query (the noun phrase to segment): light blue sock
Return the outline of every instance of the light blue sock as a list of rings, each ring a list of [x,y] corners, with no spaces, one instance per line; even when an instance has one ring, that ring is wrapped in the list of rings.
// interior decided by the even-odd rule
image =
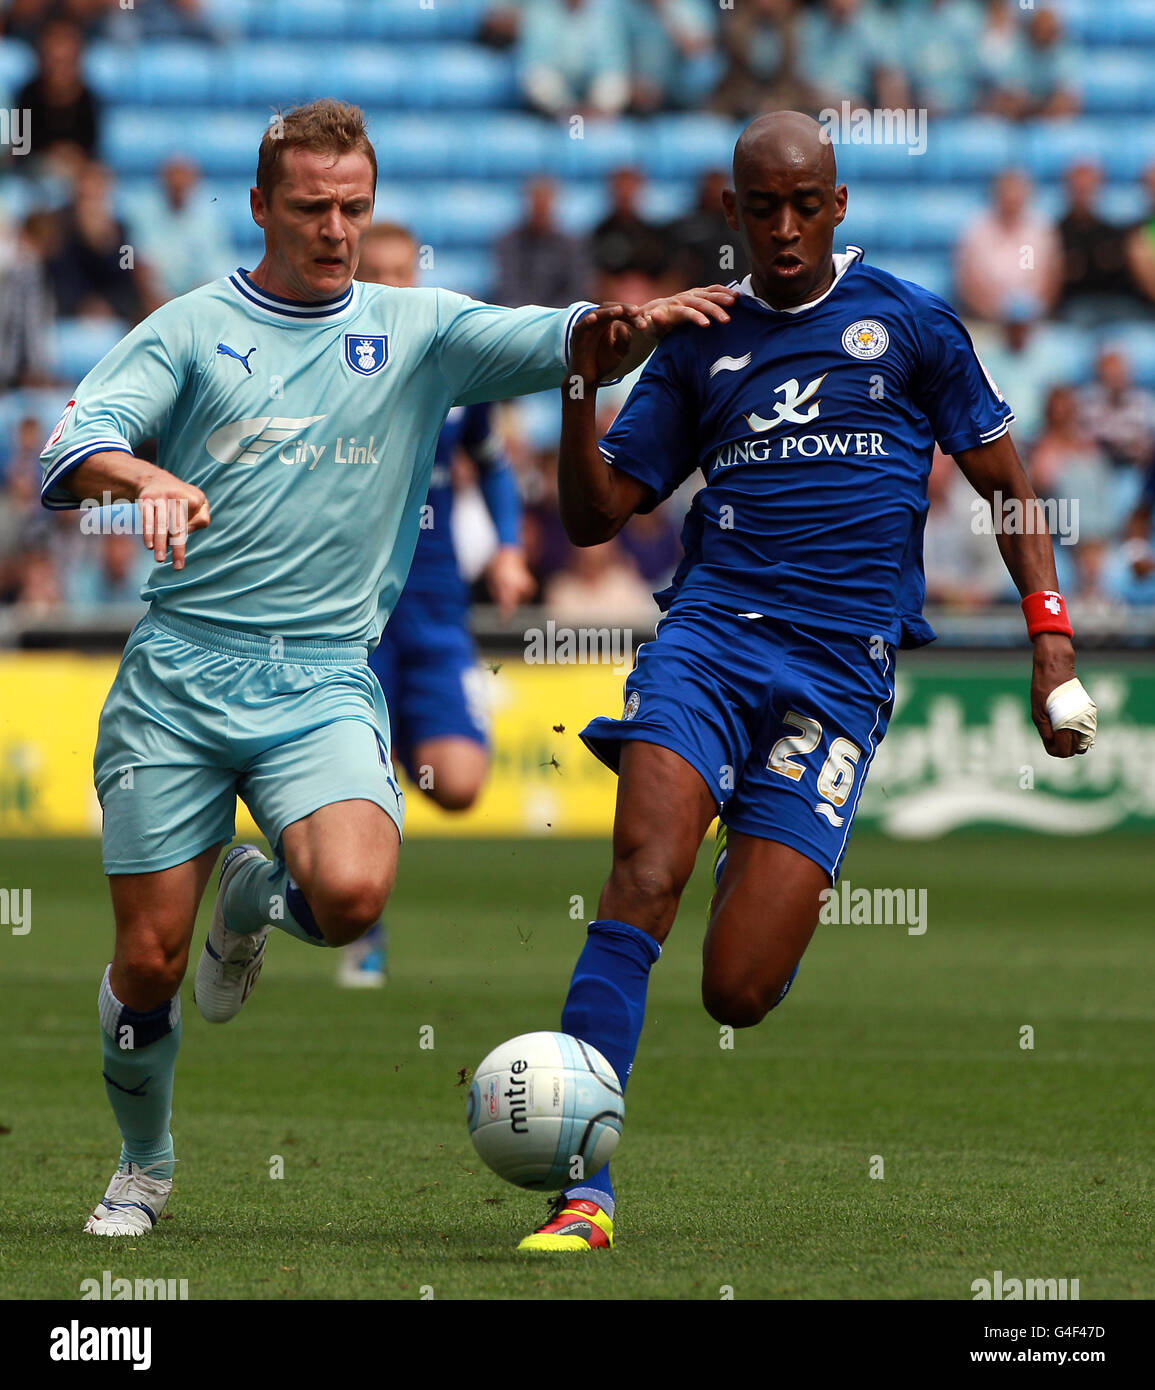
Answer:
[[[122,1005],[113,994],[109,983],[110,967],[105,972],[99,993],[102,1051],[102,1070],[108,1095],[122,1138],[120,1166],[130,1161],[151,1169],[150,1177],[171,1178],[175,1161],[170,1126],[175,1063],[181,1036],[180,995],[152,1010],[140,1012]]]
[[[225,893],[224,912],[226,927],[240,934],[249,934],[270,923],[298,939],[315,946],[328,946],[301,889],[291,877],[282,857],[273,862],[263,857],[248,859],[232,874]]]
[[[598,1049],[615,1069],[624,1092],[634,1059],[644,1020],[645,1004],[650,969],[662,950],[653,937],[626,923],[606,918],[590,924],[586,942],[574,971],[561,1022],[562,1031],[583,1040]],[[615,1207],[609,1164],[596,1174],[565,1190],[566,1197],[595,1201],[612,1218]]]

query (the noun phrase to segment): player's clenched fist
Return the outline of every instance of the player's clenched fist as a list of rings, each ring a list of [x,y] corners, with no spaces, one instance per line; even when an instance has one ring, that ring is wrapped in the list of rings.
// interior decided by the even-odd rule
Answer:
[[[1066,758],[1086,752],[1094,743],[1097,726],[1097,707],[1075,675],[1073,647],[1069,639],[1059,634],[1041,634],[1034,639],[1034,666],[1031,693],[1032,717],[1048,753],[1055,757]]]
[[[157,468],[140,487],[136,500],[141,516],[145,547],[152,550],[158,563],[165,561],[171,544],[174,570],[184,568],[187,540],[190,533],[208,526],[211,519],[208,499],[200,489]]]

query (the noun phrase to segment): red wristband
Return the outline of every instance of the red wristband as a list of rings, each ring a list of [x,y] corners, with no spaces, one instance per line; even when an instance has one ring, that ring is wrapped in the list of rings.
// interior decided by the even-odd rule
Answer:
[[[1029,637],[1033,639],[1038,634],[1048,632],[1060,633],[1069,637],[1073,637],[1073,629],[1069,621],[1066,604],[1061,594],[1055,591],[1038,591],[1022,598],[1021,606],[1026,619]]]

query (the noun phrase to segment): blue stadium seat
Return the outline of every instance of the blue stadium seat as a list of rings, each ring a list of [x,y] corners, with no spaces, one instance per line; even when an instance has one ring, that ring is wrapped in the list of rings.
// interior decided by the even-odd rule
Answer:
[[[608,195],[604,181],[567,181],[558,185],[556,211],[558,225],[570,236],[586,236],[605,215],[608,209]]]
[[[202,44],[173,41],[157,41],[146,44],[128,45],[109,42],[90,44],[85,54],[85,71],[87,79],[104,102],[118,106],[150,105],[211,105],[220,98],[217,75],[221,59],[218,53]]]
[[[263,40],[232,45],[218,58],[220,99],[224,104],[236,106],[259,105],[268,109],[279,107],[286,109],[323,95],[333,95],[329,62],[333,47],[329,45],[311,45]]]
[[[445,116],[449,132],[447,153],[450,173],[458,177],[519,178],[550,172],[555,168],[550,159],[555,148],[550,139],[555,130],[536,117],[525,114],[480,114],[464,122],[460,116]]]
[[[481,182],[421,182],[384,186],[379,192],[375,209],[375,221],[397,221],[409,227],[420,241],[438,249],[445,247],[457,248],[490,244],[518,220],[522,201],[517,184]]]
[[[369,133],[374,145],[380,180],[394,179],[451,177],[456,174],[468,175],[470,161],[462,158],[461,146],[476,138],[476,127],[472,122],[468,130],[463,130],[461,119],[435,115],[419,116],[388,111],[368,111]]]
[[[874,257],[867,248],[867,261],[901,278],[918,284],[951,302],[953,294],[953,273],[950,260],[947,256],[916,255],[890,252]]]
[[[1069,326],[1056,323],[1047,323],[1036,326],[1035,333],[1036,350],[1046,365],[1045,375],[1055,382],[1084,382],[1090,377],[1094,356],[1094,342],[1087,333],[1074,330]]]
[[[1087,117],[1062,121],[1034,121],[1026,123],[1016,133],[1012,156],[1013,162],[1025,168],[1037,179],[1060,179],[1068,167],[1083,159],[1101,160],[1113,138],[1116,142],[1121,136],[1117,129],[1111,137],[1108,127]]]
[[[353,38],[381,38],[422,42],[440,38],[469,40],[478,33],[484,13],[493,7],[493,0],[377,0],[369,4],[362,1],[351,6],[346,16],[347,36]]]
[[[421,283],[426,286],[446,288],[478,298],[484,299],[490,292],[494,278],[494,272],[491,253],[487,250],[474,248],[443,252],[435,250],[433,266],[421,274]]]
[[[546,139],[548,150],[548,168],[561,180],[603,178],[616,168],[636,165],[652,171],[652,142],[640,140],[637,124],[626,119],[609,123],[586,121],[583,126],[562,125],[548,128]]]
[[[936,119],[929,129],[926,153],[916,159],[919,177],[932,181],[988,180],[1000,169],[1012,162],[1012,133],[1008,123],[985,117],[971,117],[962,119]]]
[[[636,136],[638,151],[637,161],[654,179],[688,179],[712,169],[730,169],[735,140],[743,127],[724,117],[706,114],[685,114],[659,117],[640,126]]]
[[[401,66],[403,77],[397,88],[397,104],[419,108],[488,110],[516,106],[519,100],[512,56],[461,43],[423,44],[380,45],[372,51],[390,53]]]
[[[10,98],[31,77],[36,66],[35,56],[31,47],[17,40],[0,37],[0,94],[5,94]]]
[[[77,383],[116,345],[129,329],[129,325],[114,319],[79,318],[58,320],[53,331],[51,352],[53,375],[67,383]]]
[[[1155,72],[1155,62],[1149,49],[1129,50],[1104,50],[1098,50],[1082,65],[1079,82],[1085,110],[1090,114],[1105,112],[1133,113],[1155,111],[1155,83],[1151,80]]]
[[[900,252],[952,251],[964,227],[984,206],[984,195],[973,186],[928,188],[924,185],[863,185],[849,188],[847,217],[839,230],[839,236],[864,247],[869,256],[873,249]]]
[[[208,178],[239,175],[251,178],[255,172],[257,149],[266,124],[260,115],[197,109],[174,112],[136,108],[110,109],[104,120],[101,151],[103,159],[120,175],[139,175],[153,172],[168,154],[192,154]]]
[[[321,39],[344,36],[347,31],[348,14],[358,1],[351,4],[349,0],[276,0],[275,4],[261,5],[260,26],[262,31],[275,36],[294,39]],[[360,8],[370,8],[364,0],[360,0]]]
[[[1125,180],[1138,179],[1146,167],[1155,162],[1155,119],[1149,118],[1144,120],[1132,119],[1127,121],[1125,136],[1116,129],[1114,138],[1106,137],[1100,148],[1100,156],[1107,178]]]

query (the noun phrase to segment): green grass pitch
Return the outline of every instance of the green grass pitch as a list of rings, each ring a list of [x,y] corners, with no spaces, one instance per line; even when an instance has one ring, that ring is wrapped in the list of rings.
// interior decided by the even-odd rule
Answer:
[[[240,1017],[223,1028],[203,1023],[184,984],[184,1038],[176,1089],[177,1182],[165,1220],[141,1240],[98,1242],[80,1229],[111,1174],[118,1144],[100,1077],[95,991],[110,949],[111,921],[95,843],[8,844],[3,885],[32,887],[32,931],[21,937],[0,926],[0,1022],[4,1051],[0,1097],[0,1297],[77,1299],[85,1277],[187,1278],[190,1298],[675,1298],[970,1299],[972,1281],[983,1277],[1079,1278],[1081,1298],[1151,1298],[1149,1101],[1155,1039],[1148,845],[1127,836],[1080,841],[966,834],[940,843],[902,845],[861,833],[843,871],[855,886],[926,887],[928,931],[913,937],[902,926],[820,926],[789,999],[757,1029],[737,1032],[730,1049],[699,1003],[699,953],[709,880],[706,850],[651,985],[648,1020],[628,1097],[625,1136],[614,1165],[619,1199],[615,1252],[571,1257],[518,1255],[513,1247],[545,1211],[545,1199],[504,1185],[477,1161],[465,1130],[462,1073],[506,1036],[555,1026],[583,924],[570,919],[572,894],[592,915],[609,856],[605,843],[556,841],[410,841],[390,918],[392,975],[386,991],[344,992],[331,983],[335,957],[277,934],[258,989]],[[195,965],[212,901],[209,893],[192,951]]]

